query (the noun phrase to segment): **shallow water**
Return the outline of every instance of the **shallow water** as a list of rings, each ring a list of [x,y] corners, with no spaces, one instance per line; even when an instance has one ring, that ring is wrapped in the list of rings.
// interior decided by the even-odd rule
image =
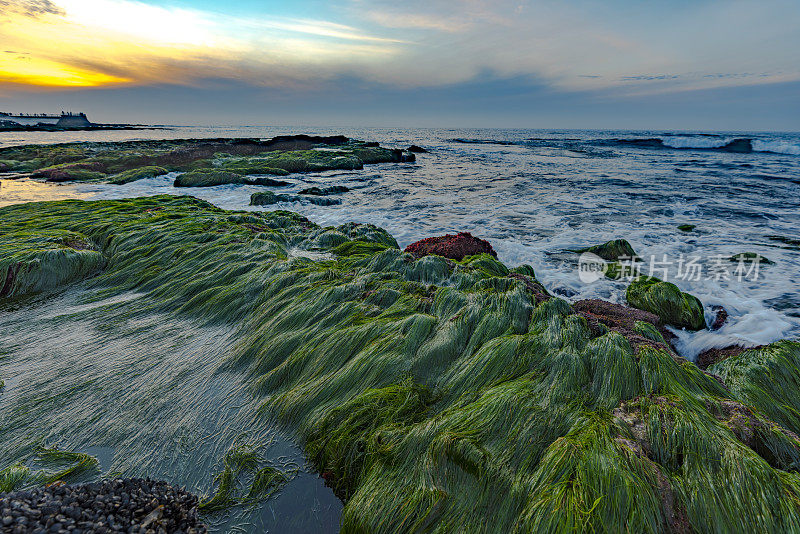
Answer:
[[[0,395],[0,467],[25,455],[38,444],[95,455],[100,462],[100,472],[85,476],[125,476],[164,479],[202,495],[213,494],[213,478],[221,469],[222,458],[232,445],[262,444],[261,454],[271,464],[286,472],[299,471],[276,497],[256,508],[240,509],[203,518],[214,531],[265,532],[337,532],[342,504],[304,462],[302,453],[291,440],[256,414],[256,400],[244,389],[240,375],[219,370],[232,343],[233,333],[229,328],[205,326],[172,316],[134,311],[141,295],[132,292],[105,298],[82,291],[80,285],[57,296],[9,301],[0,308],[0,375],[6,381]]]
[[[414,142],[432,151],[418,156],[417,164],[368,165],[363,171],[292,175],[293,186],[279,189],[290,193],[311,185],[347,185],[352,191],[340,196],[342,205],[322,206],[282,203],[264,208],[247,206],[250,194],[262,188],[251,186],[224,186],[202,189],[174,189],[171,175],[120,186],[97,184],[55,185],[3,180],[0,189],[0,205],[49,198],[116,198],[164,193],[191,194],[228,209],[291,209],[324,226],[351,221],[373,223],[388,229],[403,247],[421,238],[465,230],[491,241],[501,260],[510,265],[529,263],[550,290],[568,299],[599,298],[622,302],[627,282],[604,279],[587,285],[577,277],[576,255],[566,251],[620,237],[627,238],[646,261],[645,275],[652,259],[669,262],[667,279],[702,299],[711,321],[711,305],[722,305],[731,314],[727,324],[717,332],[679,333],[681,353],[691,358],[704,349],[734,344],[756,345],[800,334],[800,288],[795,280],[800,267],[800,249],[769,237],[800,238],[800,134],[583,131],[404,129],[285,127],[197,127],[162,130],[58,133],[34,132],[0,134],[0,145],[75,141],[237,136],[258,138],[290,133],[341,134],[403,148]],[[743,252],[756,252],[776,263],[759,268],[758,277],[736,277],[736,264],[728,264],[728,279],[719,279],[709,269],[718,254],[726,257]],[[676,278],[679,260],[697,256],[705,267],[700,280]],[[728,153],[718,149],[738,138],[751,138],[752,153]],[[676,226],[687,223],[698,225],[694,232],[682,233]]]

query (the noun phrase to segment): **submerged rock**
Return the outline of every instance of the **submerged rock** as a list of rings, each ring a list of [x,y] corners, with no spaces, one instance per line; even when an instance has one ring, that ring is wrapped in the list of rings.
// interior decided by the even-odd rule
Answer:
[[[691,330],[698,330],[706,328],[702,303],[695,297],[687,293],[681,292],[679,288],[671,283],[662,281],[654,277],[643,276],[634,280],[627,288],[626,297],[628,303],[637,308],[656,314],[666,324]]]
[[[729,258],[729,261],[739,263],[739,262],[748,263],[758,263],[762,265],[773,265],[774,262],[763,256],[757,253],[749,252],[745,252],[734,255]]]
[[[0,531],[11,533],[44,532],[153,532],[199,534],[207,532],[205,525],[198,520],[198,498],[182,489],[172,486],[165,482],[146,479],[115,479],[86,485],[67,485],[59,484],[10,493],[0,493],[0,509],[3,515],[0,519]]]
[[[250,200],[250,205],[258,205],[262,206],[269,205],[279,202],[294,202],[309,203],[321,206],[327,206],[340,204],[342,200],[322,197],[311,196],[303,197],[297,195],[285,194],[276,194],[271,191],[252,193]]]
[[[426,153],[429,151],[424,148],[417,145],[410,145],[407,150],[408,152],[417,153]]]
[[[336,185],[338,186],[332,186],[320,188],[316,187],[307,188],[300,191],[299,190],[299,194],[304,195],[326,196],[331,195],[344,193],[350,191],[350,189],[344,186]]]
[[[602,244],[576,250],[573,252],[580,253],[586,252],[594,254],[607,261],[617,261],[621,259],[636,257],[636,253],[630,243],[624,239],[615,239]]]
[[[712,311],[716,313],[715,319],[714,320],[710,327],[710,330],[717,330],[723,326],[726,322],[728,317],[728,312],[724,307],[716,305],[717,306],[712,306]]]
[[[404,250],[418,258],[432,254],[459,261],[468,256],[480,254],[489,254],[496,257],[497,255],[489,242],[472,236],[469,232],[459,232],[458,234],[427,238],[413,243]]]
[[[682,224],[677,227],[680,231],[685,232],[692,232],[696,227],[696,225],[692,224]]]

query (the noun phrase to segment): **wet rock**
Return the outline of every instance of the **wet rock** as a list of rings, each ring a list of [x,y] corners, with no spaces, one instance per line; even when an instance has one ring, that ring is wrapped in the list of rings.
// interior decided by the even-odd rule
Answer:
[[[291,183],[283,180],[277,180],[272,178],[266,177],[243,177],[243,183],[250,185],[255,185],[273,187],[282,187],[286,186],[291,185]]]
[[[649,345],[663,348],[668,347],[668,340],[674,336],[666,329],[658,316],[650,312],[597,299],[587,299],[575,302],[572,307],[577,313],[586,319],[589,327],[594,335],[604,335],[608,330],[617,331],[629,340],[636,351],[643,345]],[[643,328],[642,322],[653,326],[651,328]]]
[[[296,202],[309,203],[321,206],[325,206],[336,205],[342,202],[338,199],[334,199],[323,197],[310,196],[304,197],[288,194],[276,194],[270,191],[251,194],[250,205],[258,206],[262,206],[274,204],[278,202]]]
[[[573,251],[580,254],[586,252],[594,254],[607,261],[617,261],[626,258],[632,258],[636,256],[634,249],[628,241],[624,239],[615,239],[601,244]]]
[[[734,345],[722,348],[714,348],[701,352],[696,358],[695,362],[700,369],[705,369],[714,364],[724,360],[738,355],[747,350],[761,348],[759,347],[755,347],[747,348],[737,345]]]
[[[172,486],[166,482],[137,479],[116,479],[85,485],[56,485],[9,493],[0,493],[0,510],[3,510],[2,532],[153,532],[199,534],[207,532],[205,525],[198,519],[198,498],[182,489]]]
[[[32,178],[44,178],[48,181],[66,181],[82,179],[89,172],[98,174],[103,177],[105,169],[105,165],[100,162],[84,162],[78,163],[61,164],[37,170],[30,174]]]
[[[763,265],[771,265],[775,263],[762,255],[751,252],[745,252],[734,255],[729,258],[729,261],[739,263],[739,262],[752,264],[753,263],[757,263]]]
[[[682,224],[677,227],[680,231],[685,232],[692,232],[696,227],[696,225],[690,224]]]
[[[243,182],[241,175],[233,172],[221,170],[196,170],[179,175],[174,182],[174,187],[209,187],[228,184],[238,184]]]
[[[350,189],[344,186],[336,185],[338,186],[331,186],[322,188],[316,187],[307,188],[300,191],[299,192],[300,195],[304,195],[325,196],[344,193],[350,191]]]
[[[716,305],[718,306],[712,306],[712,311],[716,312],[716,316],[711,326],[710,325],[710,330],[717,330],[723,326],[727,320],[728,314],[724,307]]]
[[[484,253],[489,254],[495,257],[498,256],[488,241],[477,238],[473,236],[468,232],[460,232],[454,235],[449,234],[442,236],[427,238],[413,243],[404,250],[418,258],[429,255],[436,255],[459,261],[468,256]]]
[[[408,152],[417,153],[426,153],[429,151],[424,148],[417,145],[410,145],[407,150]]]
[[[680,291],[678,287],[671,283],[662,281],[654,277],[642,276],[633,281],[628,287],[626,293],[626,298],[629,304],[635,307],[658,315],[663,322],[670,325],[691,330],[699,330],[706,327],[702,303],[694,296]]]

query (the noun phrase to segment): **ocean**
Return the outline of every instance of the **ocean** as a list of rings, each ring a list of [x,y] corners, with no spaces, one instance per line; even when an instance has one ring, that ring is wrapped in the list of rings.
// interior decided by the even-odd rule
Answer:
[[[642,259],[642,272],[665,278],[701,299],[712,322],[715,306],[724,306],[730,317],[719,331],[678,332],[678,350],[690,360],[703,350],[735,344],[754,346],[800,334],[800,288],[796,283],[800,257],[800,133],[555,130],[332,128],[308,127],[175,127],[157,130],[73,132],[12,132],[0,134],[0,146],[37,143],[177,138],[243,137],[262,138],[294,133],[322,135],[340,134],[402,148],[414,143],[430,150],[413,164],[370,165],[361,171],[292,175],[290,193],[311,185],[344,185],[351,189],[332,207],[283,202],[266,208],[248,206],[250,195],[258,186],[232,185],[190,190],[172,188],[172,176],[138,181],[123,186],[100,184],[44,184],[27,180],[2,180],[0,204],[65,198],[106,199],[158,194],[195,195],[228,210],[286,209],[295,211],[324,226],[351,222],[374,223],[394,235],[402,247],[425,237],[465,231],[490,241],[502,261],[510,266],[529,264],[551,292],[571,301],[593,297],[622,303],[628,281],[602,278],[587,284],[578,275],[578,255],[570,251],[620,237],[628,240]],[[743,252],[757,253],[775,264],[742,267],[727,258]],[[694,225],[692,232],[678,230],[679,225]],[[685,268],[691,262],[702,267],[693,271]]]

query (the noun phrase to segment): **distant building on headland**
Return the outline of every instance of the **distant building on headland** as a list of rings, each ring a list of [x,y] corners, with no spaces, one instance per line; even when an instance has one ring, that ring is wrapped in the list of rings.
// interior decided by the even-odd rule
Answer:
[[[61,115],[33,114],[13,114],[0,112],[0,127],[38,127],[60,129],[87,128],[94,126],[88,119],[85,113],[62,112]]]

